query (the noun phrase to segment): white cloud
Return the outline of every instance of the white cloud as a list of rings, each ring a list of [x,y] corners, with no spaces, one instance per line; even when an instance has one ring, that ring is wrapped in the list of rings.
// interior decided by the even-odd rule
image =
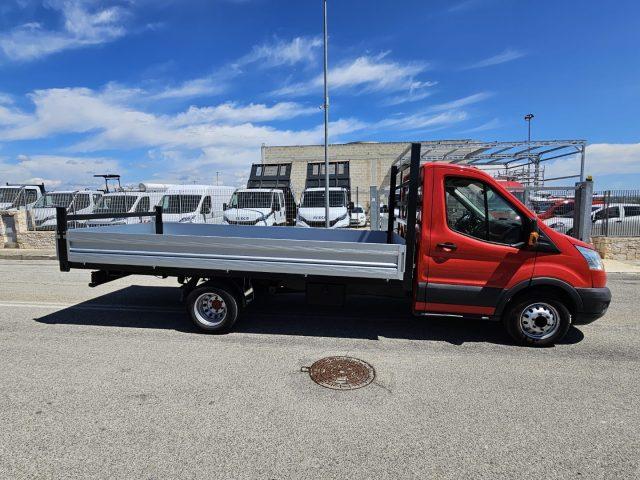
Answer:
[[[316,60],[316,52],[322,45],[322,40],[318,37],[297,37],[289,41],[277,40],[272,43],[268,43],[254,46],[251,52],[238,60],[237,65],[241,66],[257,62],[264,66],[274,67],[284,65],[293,65],[300,62],[310,62]]]
[[[433,81],[431,82],[415,82],[416,84],[411,86],[408,92],[400,95],[394,96],[383,101],[382,105],[387,106],[393,106],[422,100],[432,95],[432,92],[425,89],[435,86],[438,82]]]
[[[0,170],[3,174],[3,180],[18,183],[39,183],[44,182],[47,189],[64,188],[83,188],[89,186],[98,186],[99,182],[92,176],[97,173],[123,171],[122,166],[115,160],[102,157],[81,157],[46,155],[35,155],[31,156],[19,155],[16,163],[0,159]]]
[[[162,100],[169,99],[179,99],[217,95],[227,90],[230,80],[240,72],[230,67],[228,68],[203,77],[188,80],[174,86],[168,87],[154,94],[149,95],[150,99]]]
[[[289,41],[278,40],[273,43],[254,46],[251,52],[234,62],[223,67],[209,75],[185,81],[177,85],[166,88],[150,96],[151,99],[159,100],[188,98],[217,95],[228,89],[230,81],[242,73],[242,68],[250,64],[257,64],[261,67],[275,67],[283,65],[290,66],[300,62],[312,62],[315,58],[315,50],[323,44],[318,38],[302,37],[297,37]]]
[[[63,28],[59,30],[50,30],[43,28],[41,24],[34,22],[27,23],[0,34],[0,50],[5,58],[14,61],[29,61],[65,50],[100,44],[112,41],[125,35],[126,31],[124,24],[129,12],[120,6],[114,6],[103,8],[92,8],[92,2],[84,0],[69,0],[65,1],[49,1],[45,5],[60,12],[63,19]]]
[[[8,141],[38,139],[61,134],[85,134],[85,139],[71,147],[76,151],[94,151],[113,148],[164,147],[202,148],[212,145],[259,145],[263,142],[278,143],[304,143],[321,139],[321,127],[304,130],[280,130],[270,126],[255,124],[275,120],[284,120],[317,112],[320,119],[320,111],[291,102],[278,103],[270,107],[262,104],[241,105],[229,103],[208,107],[191,107],[187,111],[173,115],[156,115],[129,106],[130,90],[119,93],[113,83],[101,92],[83,88],[74,88],[39,90],[29,95],[36,108],[31,115],[21,111],[11,111],[11,117],[7,116],[6,126],[0,129],[0,140]],[[332,134],[339,135],[356,128],[356,121],[343,119],[332,123]]]
[[[336,90],[357,87],[365,91],[395,91],[416,89],[416,85],[422,88],[431,84],[427,83],[417,82],[413,78],[426,69],[426,64],[408,63],[404,64],[386,59],[387,52],[376,56],[362,56],[329,69],[329,84],[330,90]],[[275,91],[275,95],[284,95],[299,96],[314,93],[323,87],[323,75],[318,75],[309,81],[285,86]]]
[[[231,123],[256,122],[265,122],[277,120],[286,120],[300,116],[313,114],[319,111],[317,108],[306,107],[294,102],[285,102],[277,103],[272,106],[268,106],[264,104],[257,104],[239,105],[234,102],[228,102],[223,104],[211,107],[198,107],[192,106],[185,112],[177,115],[173,123],[175,126],[200,123],[220,122]]]
[[[190,108],[174,114],[154,114],[138,105],[151,106],[138,98],[146,92],[135,89],[122,88],[115,84],[110,84],[98,91],[85,88],[71,88],[39,90],[28,95],[34,105],[33,111],[27,112],[12,107],[5,109],[12,114],[6,117],[4,126],[0,126],[0,141],[6,142],[70,136],[72,142],[62,151],[71,152],[75,155],[108,150],[130,150],[144,148],[150,152],[148,160],[141,159],[139,168],[156,171],[155,180],[201,179],[213,171],[220,171],[229,179],[244,175],[250,162],[259,161],[260,147],[263,143],[274,145],[315,144],[322,143],[323,131],[320,110],[293,102],[282,102],[271,105],[226,103]],[[464,121],[469,115],[458,108],[442,111],[436,106],[402,117],[393,117],[378,121],[364,122],[355,118],[338,118],[330,123],[330,141],[338,142],[352,139],[352,135],[358,132],[397,132],[402,131],[413,132],[438,129]],[[317,112],[317,122],[308,127],[282,129],[268,123],[312,114]],[[43,160],[19,178],[42,177],[52,181],[60,178],[53,173],[38,173],[38,169],[43,168],[45,156]],[[468,104],[470,100],[461,99],[449,104],[457,107]],[[60,166],[60,176],[68,175],[65,164]],[[52,163],[54,173],[58,164]],[[82,169],[91,167],[85,163]]]
[[[498,118],[495,118],[478,126],[463,130],[459,132],[465,134],[482,132],[496,129],[501,127],[502,125]]]
[[[432,115],[423,113],[419,113],[411,115],[387,119],[377,122],[370,127],[374,130],[389,130],[412,131],[435,127],[446,126],[461,122],[468,118],[468,114],[463,111],[450,111]]]
[[[439,111],[444,111],[462,108],[462,107],[474,104],[486,100],[493,95],[489,92],[480,92],[468,96],[444,103],[431,106],[428,110],[436,112]]]
[[[510,48],[507,48],[502,52],[498,54],[484,59],[466,66],[464,69],[474,69],[497,65],[515,60],[525,56],[527,54],[522,51]]]
[[[598,176],[609,175],[613,174],[617,175],[640,174],[640,143],[616,144],[604,143],[587,145],[585,159],[585,175],[593,175],[597,183]],[[569,175],[574,175],[579,173],[579,166],[580,158],[578,154],[574,156],[552,161],[545,165],[545,177],[552,178]]]

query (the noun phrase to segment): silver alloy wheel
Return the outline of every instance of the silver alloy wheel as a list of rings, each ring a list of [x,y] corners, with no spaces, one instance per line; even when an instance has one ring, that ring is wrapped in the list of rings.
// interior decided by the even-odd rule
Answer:
[[[556,333],[560,326],[560,315],[555,307],[549,304],[543,302],[539,302],[527,306],[523,310],[520,316],[520,328],[526,337],[537,340],[542,340],[550,337]]]
[[[200,295],[194,303],[194,313],[199,322],[206,326],[213,327],[219,326],[225,319],[227,315],[227,308],[226,303],[220,295],[212,292],[207,292]]]

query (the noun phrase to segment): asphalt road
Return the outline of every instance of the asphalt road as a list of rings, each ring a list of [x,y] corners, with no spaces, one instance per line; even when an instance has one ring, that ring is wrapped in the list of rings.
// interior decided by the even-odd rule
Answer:
[[[402,304],[356,298],[342,311],[305,307],[299,295],[285,295],[250,309],[237,325],[237,332],[223,336],[202,335],[192,329],[171,280],[127,278],[93,289],[87,288],[88,272],[59,273],[53,261],[0,261],[0,478],[248,478],[252,479],[547,478],[638,478],[640,451],[640,331],[637,312],[640,276],[612,276],[610,283],[615,300],[607,316],[591,325],[572,328],[566,343],[543,350],[513,346],[497,324],[454,320],[414,319],[405,313]],[[373,384],[355,391],[334,391],[318,386],[300,369],[327,355],[350,355],[373,364],[378,376]]]

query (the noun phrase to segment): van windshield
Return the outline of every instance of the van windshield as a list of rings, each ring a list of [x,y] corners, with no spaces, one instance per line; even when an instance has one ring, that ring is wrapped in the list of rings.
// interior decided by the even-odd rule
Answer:
[[[172,214],[191,213],[196,211],[200,202],[201,195],[186,195],[176,194],[174,195],[165,195],[162,199],[162,205],[163,213]]]
[[[302,201],[301,208],[316,208],[325,207],[325,191],[308,191],[304,192]],[[329,191],[329,201],[330,207],[341,207],[346,206],[346,199],[344,191]]]
[[[272,192],[252,192],[246,191],[244,192],[235,192],[230,199],[229,208],[249,209],[252,208],[272,208],[272,199],[273,195]]]
[[[129,212],[135,203],[138,197],[133,195],[105,195],[100,198],[95,208],[96,212],[121,213]]]
[[[46,208],[63,207],[68,208],[71,203],[73,199],[73,193],[48,193],[43,196],[39,198],[37,202],[34,204],[34,208]]]
[[[20,191],[20,188],[0,188],[0,203],[12,203],[17,196]]]

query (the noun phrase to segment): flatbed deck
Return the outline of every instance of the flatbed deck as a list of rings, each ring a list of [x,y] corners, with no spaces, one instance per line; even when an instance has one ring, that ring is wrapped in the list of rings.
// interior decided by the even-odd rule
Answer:
[[[165,223],[162,234],[157,234],[153,223],[133,224],[87,228],[69,229],[66,233],[66,245],[69,263],[108,266],[146,267],[190,269],[235,272],[250,272],[391,280],[402,280],[405,269],[406,244],[403,238],[397,235],[388,243],[387,231],[313,229],[290,227],[276,227]]]

